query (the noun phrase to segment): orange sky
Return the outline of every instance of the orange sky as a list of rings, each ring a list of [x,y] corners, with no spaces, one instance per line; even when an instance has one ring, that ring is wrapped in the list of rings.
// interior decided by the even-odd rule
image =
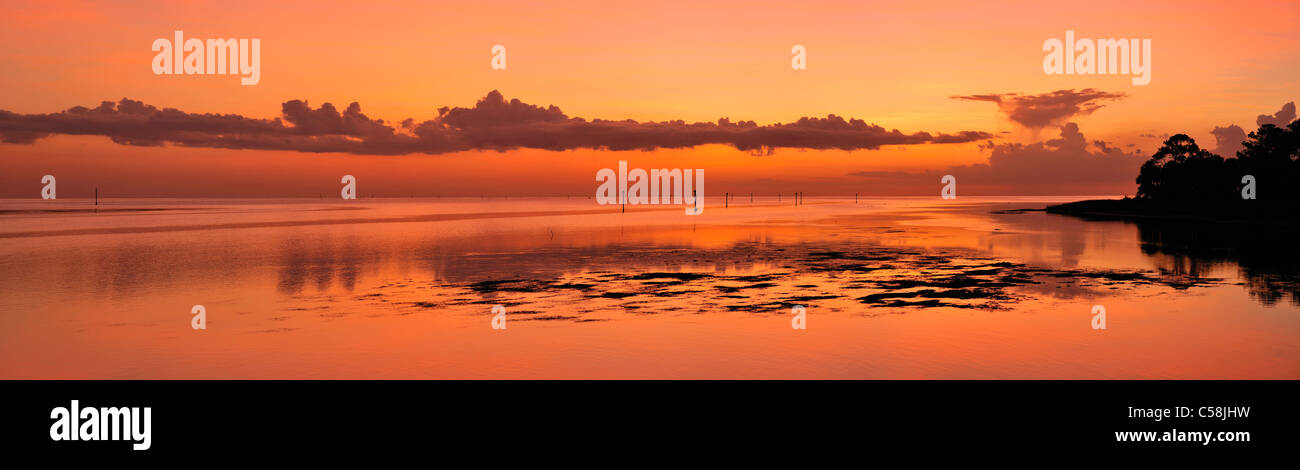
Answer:
[[[433,119],[439,106],[471,106],[493,88],[531,104],[560,106],[568,116],[611,119],[713,121],[723,116],[766,124],[834,113],[906,132],[1006,131],[998,141],[1028,143],[1057,137],[1057,129],[1025,130],[1006,119],[992,103],[952,100],[950,96],[1091,88],[1129,95],[1075,121],[1086,138],[1151,153],[1160,140],[1138,135],[1187,132],[1207,147],[1214,147],[1210,129],[1234,123],[1252,131],[1256,114],[1271,114],[1300,95],[1300,4],[1293,2],[1078,2],[1069,7],[1053,2],[671,2],[145,2],[9,1],[0,4],[0,58],[8,73],[0,74],[0,109],[21,113],[47,113],[124,97],[195,113],[235,113],[258,118],[276,118],[282,102],[300,98],[313,104],[359,102],[367,115],[392,121]],[[57,136],[29,145],[0,144],[0,197],[35,197],[43,173],[59,174],[61,196],[89,195],[94,184],[118,194],[169,196],[312,196],[337,192],[337,174],[354,173],[378,195],[512,193],[593,193],[595,171],[625,159],[640,167],[671,165],[709,169],[709,192],[800,189],[812,194],[930,194],[939,188],[861,184],[850,172],[939,171],[951,166],[986,162],[990,153],[972,144],[930,144],[848,152],[780,149],[760,158],[721,145],[650,152],[552,151],[466,152],[440,155],[362,156],[263,151],[118,146],[96,136]],[[1153,43],[1152,84],[1134,87],[1126,76],[1050,76],[1042,73],[1043,40],[1062,37],[1068,28],[1082,37],[1151,38]],[[179,29],[195,38],[261,38],[261,83],[242,87],[233,76],[154,76],[150,43]],[[790,47],[798,43],[808,47],[808,70],[790,70]],[[491,70],[489,50],[496,43],[508,47],[508,70]],[[1036,193],[1044,190],[992,185],[968,189],[997,194]],[[1102,185],[1062,191],[1116,194],[1127,186]]]

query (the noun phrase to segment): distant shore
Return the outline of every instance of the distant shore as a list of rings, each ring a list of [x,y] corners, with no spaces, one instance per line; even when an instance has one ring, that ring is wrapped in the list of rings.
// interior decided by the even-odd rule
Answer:
[[[1133,220],[1138,219],[1205,222],[1212,223],[1284,226],[1300,226],[1300,214],[1292,207],[1282,204],[1270,204],[1260,201],[1246,201],[1230,204],[1195,203],[1179,205],[1141,199],[1126,198],[1120,199],[1086,200],[1048,206],[1043,210],[1048,213],[1070,215],[1094,219]]]

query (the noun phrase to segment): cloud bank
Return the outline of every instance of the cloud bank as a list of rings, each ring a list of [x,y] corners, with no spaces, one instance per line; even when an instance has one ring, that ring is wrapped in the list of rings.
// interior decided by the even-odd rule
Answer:
[[[294,100],[283,103],[279,119],[260,119],[231,114],[196,114],[169,108],[163,109],[125,98],[116,103],[107,101],[95,108],[75,107],[61,112],[45,114],[21,114],[0,110],[0,143],[29,144],[53,135],[102,135],[122,145],[155,146],[169,144],[189,147],[326,152],[381,155],[432,154],[471,150],[506,150],[522,148],[553,150],[587,149],[628,150],[691,147],[708,144],[725,144],[746,151],[780,148],[868,150],[890,145],[939,144],[973,142],[993,138],[988,132],[964,131],[953,134],[921,132],[908,133],[834,115],[823,118],[804,117],[794,122],[759,126],[752,121],[685,122],[680,120],[661,122],[616,121],[570,117],[554,106],[543,107],[506,99],[495,89],[470,108],[442,107],[437,118],[418,123],[411,119],[395,124],[367,117],[355,101],[341,112],[328,102],[314,109],[306,101]]]
[[[1061,90],[1045,93],[1029,95],[1015,93],[951,96],[956,100],[992,102],[1012,121],[1022,126],[1033,129],[1039,129],[1051,126],[1058,126],[1077,116],[1088,115],[1103,107],[1105,101],[1112,101],[1124,98],[1125,94],[1107,92],[1089,88],[1080,90]]]
[[[977,164],[954,167],[948,170],[949,174],[964,175],[970,180],[985,183],[1003,184],[1026,183],[1090,183],[1101,184],[1132,181],[1146,157],[1135,153],[1129,153],[1100,140],[1088,141],[1074,122],[1061,126],[1058,138],[1031,144],[1008,143],[994,146],[987,164]]]

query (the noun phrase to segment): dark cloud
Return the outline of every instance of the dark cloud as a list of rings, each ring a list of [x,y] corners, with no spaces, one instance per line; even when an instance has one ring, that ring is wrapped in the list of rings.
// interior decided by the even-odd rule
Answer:
[[[1226,127],[1215,127],[1211,132],[1216,141],[1216,147],[1212,152],[1224,157],[1234,157],[1236,153],[1244,148],[1242,142],[1246,140],[1247,134],[1241,127],[1234,124]]]
[[[76,107],[62,112],[46,114],[19,114],[0,110],[0,141],[26,145],[53,134],[102,135],[124,145],[174,145],[200,147],[396,155],[418,153],[433,154],[469,150],[530,148],[552,150],[584,148],[619,150],[692,147],[707,144],[729,144],[741,150],[769,154],[772,148],[837,149],[849,150],[874,149],[887,145],[963,143],[991,139],[990,133],[967,130],[953,134],[920,132],[908,133],[834,115],[800,118],[797,122],[759,126],[752,121],[733,122],[725,118],[713,123],[615,121],[569,117],[555,106],[543,107],[506,99],[495,89],[470,108],[440,108],[438,118],[418,123],[408,118],[396,126],[364,115],[358,103],[352,103],[341,113],[330,102],[313,109],[306,101],[294,100],[282,104],[282,118],[258,119],[235,115],[193,114],[170,108],[161,109],[126,98],[116,103],[106,102],[95,108]]]
[[[1058,125],[1078,116],[1090,114],[1104,106],[1102,102],[1109,100],[1118,100],[1124,98],[1126,94],[1106,92],[1089,88],[1080,90],[1060,90],[1046,93],[1030,95],[1016,93],[951,96],[952,99],[972,101],[985,101],[995,103],[1001,112],[1014,122],[1022,126],[1035,129]]]
[[[383,120],[371,120],[361,112],[359,103],[353,102],[341,115],[331,103],[326,103],[314,111],[306,101],[294,100],[282,104],[282,116],[292,125],[295,132],[302,135],[326,135],[333,134],[357,137],[375,137],[392,136],[393,129],[385,125]]]
[[[52,134],[97,135],[109,136],[114,142],[127,145],[160,145],[166,141],[185,141],[198,138],[199,135],[258,134],[270,133],[283,128],[278,119],[273,121],[244,118],[236,115],[190,114],[173,109],[158,109],[135,100],[123,99],[119,103],[105,102],[95,108],[75,107],[59,113],[26,115],[0,110],[0,142],[28,144]]]
[[[1210,131],[1216,141],[1216,148],[1212,152],[1226,158],[1234,157],[1238,151],[1244,149],[1243,141],[1247,140],[1247,131],[1234,123],[1224,127],[1216,127]],[[1256,126],[1270,124],[1281,127],[1287,126],[1296,119],[1296,107],[1294,102],[1288,102],[1282,106],[1278,112],[1272,115],[1259,115],[1256,120]]]
[[[1295,102],[1287,102],[1278,112],[1273,115],[1258,115],[1256,123],[1257,126],[1262,126],[1266,124],[1272,124],[1278,127],[1285,127],[1295,120],[1297,115]]]
[[[1120,150],[1116,147],[1112,147],[1106,142],[1102,140],[1094,140],[1093,145],[1103,154],[1110,154]]]

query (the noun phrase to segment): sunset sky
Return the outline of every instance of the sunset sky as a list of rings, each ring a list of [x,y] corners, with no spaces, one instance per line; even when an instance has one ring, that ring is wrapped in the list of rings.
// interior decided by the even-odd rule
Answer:
[[[86,197],[97,187],[107,196],[314,196],[337,193],[341,174],[356,174],[362,196],[592,194],[595,171],[627,159],[632,167],[705,168],[709,194],[805,191],[808,195],[927,195],[939,192],[938,174],[955,174],[965,194],[1133,194],[1136,167],[1168,134],[1187,133],[1209,150],[1217,147],[1212,129],[1235,125],[1252,132],[1260,115],[1286,114],[1285,104],[1300,98],[1300,2],[997,2],[461,2],[105,2],[7,1],[0,5],[1,111],[35,116],[124,98],[188,113],[235,114],[260,120],[281,117],[282,103],[302,99],[314,109],[329,101],[340,111],[357,101],[363,114],[393,126],[410,117],[417,123],[436,119],[440,106],[471,108],[492,90],[531,105],[559,107],[568,118],[692,122],[754,121],[761,126],[832,114],[912,135],[956,135],[970,131],[991,136],[957,143],[920,143],[849,150],[780,147],[756,154],[725,143],[641,151],[512,149],[382,155],[115,144],[106,135],[52,135],[28,143],[0,143],[0,197],[39,197],[41,175],[56,174],[61,197]],[[154,75],[151,43],[178,30],[190,38],[260,38],[261,83],[242,87],[237,76]],[[1152,40],[1152,83],[1133,86],[1128,75],[1045,75],[1043,41],[1063,37],[1070,29],[1080,38],[1139,38]],[[1062,110],[1046,123],[1012,119],[1017,105]],[[507,70],[492,70],[490,49],[497,44],[507,47]],[[791,70],[792,45],[807,47],[807,70]]]

